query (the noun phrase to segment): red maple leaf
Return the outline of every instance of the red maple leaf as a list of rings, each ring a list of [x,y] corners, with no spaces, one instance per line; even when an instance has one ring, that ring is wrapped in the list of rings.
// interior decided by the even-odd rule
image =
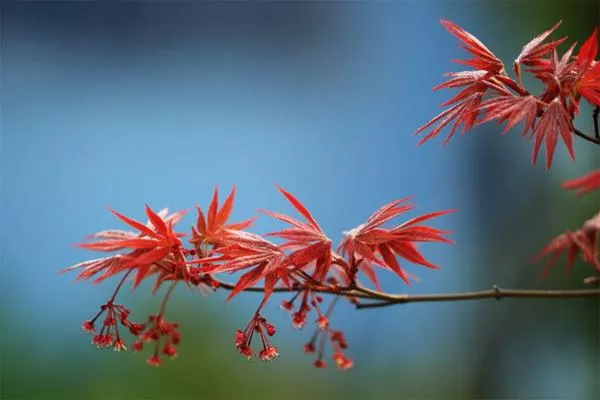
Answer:
[[[575,262],[577,255],[581,252],[583,261],[594,265],[597,271],[600,272],[600,263],[598,246],[598,236],[600,232],[600,212],[597,215],[586,222],[583,227],[574,232],[568,231],[560,235],[553,240],[533,258],[533,261],[537,261],[543,258],[548,254],[552,255],[542,272],[542,277],[547,276],[553,266],[564,251],[568,250],[567,272],[571,270]]]
[[[254,222],[255,218],[251,218],[238,223],[226,224],[231,214],[233,207],[236,188],[234,186],[220,209],[218,202],[218,189],[214,188],[213,197],[208,209],[208,218],[206,218],[201,208],[197,206],[198,215],[196,227],[192,227],[192,238],[190,242],[198,246],[203,243],[219,246],[226,245],[225,241],[227,238],[227,232],[233,230],[242,230],[248,228]]]
[[[523,136],[533,128],[538,113],[539,101],[535,96],[501,96],[490,99],[482,103],[479,109],[486,112],[486,116],[477,123],[482,124],[491,120],[496,120],[500,122],[508,121],[502,133],[506,133],[518,123],[524,120],[524,129],[522,135]]]
[[[253,268],[241,276],[228,297],[227,301],[245,289],[254,285],[263,278],[265,282],[263,305],[269,297],[279,279],[287,276],[287,270],[290,264],[286,254],[275,244],[270,242],[258,235],[248,232],[230,229],[227,233],[232,244],[213,250],[220,255],[189,261],[188,264],[201,264],[201,273],[214,274],[227,272],[232,273]]]
[[[419,145],[437,136],[445,126],[454,121],[451,131],[443,142],[445,146],[456,132],[462,123],[463,126],[462,133],[464,133],[473,127],[476,121],[478,114],[478,109],[483,97],[483,92],[472,94],[460,102],[439,114],[415,131],[412,135],[417,135],[429,127],[437,122],[437,126],[434,128],[425,136],[420,140]]]
[[[596,27],[590,36],[586,40],[580,48],[578,55],[576,57],[579,70],[579,76],[574,86],[576,91],[592,104],[600,107],[600,64],[595,59],[598,53],[598,28]]]
[[[587,69],[593,64],[598,52],[598,28],[596,27],[590,36],[586,40],[582,45],[577,56],[577,63],[579,67],[583,70]]]
[[[595,62],[591,68],[586,72],[582,74],[581,78],[577,81],[576,88],[579,93],[589,102],[592,104],[600,107],[600,62]]]
[[[552,164],[555,147],[560,135],[569,153],[571,159],[575,159],[573,147],[573,127],[571,118],[562,101],[557,97],[551,102],[543,112],[538,124],[534,129],[533,134],[535,140],[532,158],[532,164],[536,163],[538,154],[543,141],[545,141],[546,147],[546,169],[550,169]]]
[[[293,206],[305,219],[306,223],[299,221],[296,219],[283,214],[262,210],[260,211],[274,218],[292,225],[292,228],[285,229],[280,231],[269,233],[264,236],[275,236],[288,240],[279,247],[285,249],[295,249],[289,256],[290,261],[296,268],[302,268],[314,262],[315,268],[313,275],[314,279],[320,282],[324,280],[329,270],[332,260],[332,242],[321,229],[316,221],[307,208],[296,198],[291,194],[278,186],[276,187]]]
[[[181,252],[181,242],[180,237],[185,235],[173,231],[173,224],[180,220],[186,211],[177,213],[169,218],[163,218],[146,205],[146,214],[149,220],[148,224],[144,224],[121,214],[111,209],[110,211],[125,223],[139,231],[138,233],[116,230],[107,230],[89,236],[93,239],[102,239],[94,242],[82,243],[76,246],[86,249],[108,252],[129,250],[128,254],[120,254],[110,257],[83,262],[63,270],[64,272],[76,269],[82,269],[77,279],[88,279],[103,271],[102,275],[96,278],[95,282],[99,282],[123,271],[135,268],[137,272],[134,284],[134,288],[138,286],[144,278],[158,271],[157,263],[163,261],[174,262],[183,267],[184,258]]]
[[[473,66],[478,70],[456,72],[445,74],[451,78],[433,89],[463,87],[458,94],[441,106],[451,106],[419,128],[414,134],[416,135],[436,124],[420,141],[419,145],[438,135],[445,126],[452,124],[451,130],[443,144],[447,144],[462,124],[462,134],[477,125],[493,120],[506,123],[504,134],[520,122],[524,122],[523,137],[530,131],[535,140],[531,163],[535,164],[542,142],[546,142],[546,168],[550,169],[558,137],[562,138],[572,159],[574,159],[572,121],[579,109],[579,100],[582,95],[590,101],[600,103],[600,64],[596,64],[582,75],[577,62],[572,61],[573,45],[559,58],[555,48],[567,38],[549,42],[545,41],[561,22],[537,36],[524,46],[513,64],[520,83],[520,71],[521,65],[529,66],[536,77],[546,84],[546,90],[539,96],[533,96],[519,83],[507,76],[498,59],[475,37],[448,21],[442,21],[445,27],[462,41],[465,49],[475,55],[476,59],[461,63]],[[583,63],[589,63],[590,57],[594,57],[597,52],[591,39],[588,39],[580,51],[579,59]],[[484,96],[492,97],[483,101]]]
[[[600,168],[584,176],[563,182],[562,187],[569,189],[578,189],[576,193],[579,196],[583,195],[597,189],[600,189]]]
[[[445,126],[454,121],[450,132],[442,144],[446,145],[462,125],[462,135],[475,126],[483,96],[490,93],[494,95],[511,96],[512,94],[508,87],[519,93],[525,92],[521,86],[509,77],[504,74],[504,67],[501,61],[475,37],[450,21],[442,20],[442,25],[452,34],[461,40],[465,49],[476,56],[468,61],[460,60],[453,60],[473,67],[477,70],[469,71],[452,72],[444,74],[451,79],[434,87],[434,91],[444,88],[452,88],[465,87],[452,98],[441,105],[443,107],[452,106],[433,118],[415,131],[412,135],[417,135],[437,123],[435,127],[420,140],[419,145],[437,136]]]
[[[546,60],[544,57],[553,52],[556,48],[559,45],[567,39],[566,37],[547,43],[543,43],[549,36],[562,22],[561,20],[548,30],[538,35],[525,45],[519,55],[515,60],[513,65],[515,73],[520,80],[521,78],[520,69],[520,65],[524,65],[532,67],[538,67],[541,65],[545,65]]]
[[[461,47],[463,48],[474,56],[474,58],[467,60],[454,60],[455,62],[470,66],[476,69],[485,70],[491,72],[496,73],[504,69],[503,63],[478,39],[476,37],[450,21],[441,19],[440,22],[446,30],[459,39],[462,43]]]
[[[563,96],[564,98],[571,97],[571,91],[579,76],[579,69],[576,62],[571,61],[573,52],[577,43],[573,43],[570,48],[566,51],[560,59],[555,48],[550,58],[540,59],[535,68],[527,70],[533,73],[536,78],[546,84],[546,89],[539,97],[542,101],[547,101],[559,95]]]
[[[402,224],[389,229],[381,228],[383,224],[397,216],[414,208],[413,203],[407,203],[408,198],[403,198],[384,205],[371,215],[365,223],[347,232],[337,251],[352,258],[357,256],[362,259],[359,268],[366,261],[366,265],[374,264],[390,270],[394,272],[409,284],[408,275],[400,266],[396,258],[398,256],[416,264],[431,268],[437,269],[438,267],[426,260],[416,248],[415,242],[433,242],[454,243],[441,235],[450,233],[419,224],[433,218],[453,212],[455,210],[448,210],[430,213],[414,218]]]

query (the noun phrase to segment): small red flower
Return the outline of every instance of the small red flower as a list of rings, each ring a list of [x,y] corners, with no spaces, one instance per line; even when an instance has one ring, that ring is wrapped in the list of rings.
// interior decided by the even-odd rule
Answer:
[[[117,351],[121,351],[126,350],[125,343],[120,334],[118,324],[129,329],[136,324],[132,323],[128,318],[130,311],[121,305],[115,304],[111,300],[104,304],[100,307],[100,311],[91,319],[86,321],[82,324],[82,328],[85,332],[93,335],[92,344],[99,348],[107,348],[111,347]],[[96,321],[104,315],[100,332],[96,332],[95,325]]]
[[[353,365],[353,361],[345,356],[344,354],[340,352],[335,352],[332,357],[336,364],[339,369],[346,370],[352,367]]]
[[[315,367],[320,368],[326,367],[326,363],[323,360],[326,342],[330,344],[333,351],[332,358],[335,362],[338,368],[344,370],[351,368],[354,363],[343,352],[349,347],[342,332],[331,330],[328,325],[318,327],[312,337],[309,343],[306,343],[303,347],[304,353],[308,354],[317,353],[317,358],[314,364]],[[318,343],[318,350],[315,344]]]
[[[240,354],[250,360],[254,354],[252,347],[252,341],[255,333],[259,335],[263,347],[259,353],[259,358],[263,361],[268,361],[272,360],[278,356],[278,351],[277,347],[270,345],[268,338],[275,333],[275,328],[263,317],[257,312],[251,320],[245,330],[236,330],[234,338],[234,343]]]
[[[175,347],[171,344],[170,343],[166,343],[162,351],[162,353],[171,358],[173,358],[177,356],[177,351]]]
[[[82,329],[87,333],[88,333],[92,334],[95,333],[95,329],[94,324],[91,320],[87,320],[89,321],[85,321],[82,325]]]
[[[152,366],[156,366],[157,367],[161,365],[161,360],[159,356],[157,355],[152,355],[147,359],[147,363]]]
[[[126,348],[125,343],[123,339],[118,339],[113,343],[113,347],[115,351],[122,351],[126,350]]]
[[[163,346],[160,353],[174,359],[177,355],[176,345],[180,342],[179,324],[175,323],[167,322],[161,314],[153,314],[148,318],[148,322],[144,326],[142,331],[139,335],[140,340],[133,343],[132,347],[135,352],[140,352],[143,348],[145,343],[154,343],[154,348],[153,353],[147,361],[149,365],[159,366],[161,362],[159,352],[161,344]]]
[[[263,361],[268,361],[272,360],[278,356],[279,355],[277,347],[273,346],[269,346],[259,352],[259,358]]]
[[[138,340],[132,343],[132,349],[134,352],[138,352],[142,350],[143,348],[143,342],[142,340]]]
[[[303,348],[304,352],[305,353],[310,354],[315,352],[315,347],[313,343],[306,343]]]

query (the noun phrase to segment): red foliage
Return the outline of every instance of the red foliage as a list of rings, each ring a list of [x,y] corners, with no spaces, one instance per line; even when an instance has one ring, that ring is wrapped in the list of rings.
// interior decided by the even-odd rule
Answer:
[[[396,258],[397,256],[416,264],[431,268],[439,268],[425,259],[416,248],[415,242],[431,242],[454,243],[442,236],[451,232],[439,230],[419,224],[424,221],[455,211],[451,210],[430,213],[407,221],[400,225],[386,229],[380,226],[399,215],[414,208],[413,203],[407,203],[408,199],[404,198],[390,203],[382,207],[372,214],[365,223],[347,232],[338,249],[344,256],[348,256],[352,260],[359,256],[358,268],[367,267],[374,264],[390,270],[396,274],[409,284],[407,273],[400,266]]]
[[[600,233],[600,212],[592,218],[586,221],[582,227],[575,231],[567,231],[553,239],[540,253],[534,257],[534,261],[540,260],[547,255],[552,255],[543,272],[543,276],[547,275],[562,253],[566,250],[568,250],[567,272],[571,270],[575,262],[577,255],[581,253],[583,261],[593,265],[598,273],[600,273],[600,241],[599,237]],[[596,170],[582,177],[563,182],[562,187],[569,189],[579,189],[576,193],[579,196],[600,188],[600,170]]]
[[[82,270],[76,279],[87,280],[103,272],[94,282],[97,283],[125,271],[136,270],[134,289],[147,277],[156,273],[160,273],[157,285],[165,278],[164,271],[168,271],[167,277],[175,279],[181,277],[187,277],[187,271],[181,267],[181,263],[185,258],[180,237],[185,235],[173,231],[173,226],[182,218],[186,211],[181,211],[168,217],[166,208],[159,214],[155,213],[150,207],[146,205],[146,214],[150,220],[146,225],[123,215],[111,209],[110,211],[125,223],[139,231],[138,233],[118,230],[107,230],[89,236],[90,239],[101,239],[93,242],[78,244],[77,246],[86,249],[107,252],[129,250],[128,252],[108,257],[83,262],[67,268],[63,272],[78,269]]]
[[[94,323],[102,315],[106,314],[102,329],[94,338],[93,343],[102,348],[109,347],[124,351],[125,343],[118,331],[117,320],[139,339],[132,344],[133,351],[141,351],[149,341],[154,343],[153,351],[147,361],[149,365],[160,366],[162,354],[174,358],[180,338],[177,324],[164,321],[165,307],[176,283],[182,281],[191,286],[203,286],[215,289],[226,287],[231,290],[228,300],[245,290],[251,289],[261,280],[264,296],[246,329],[237,331],[234,341],[239,352],[249,358],[255,355],[251,345],[253,337],[258,335],[263,346],[257,356],[264,361],[277,357],[278,349],[270,344],[267,338],[275,334],[275,329],[260,313],[276,287],[298,292],[292,300],[285,302],[287,310],[292,313],[292,324],[298,328],[302,327],[311,311],[316,311],[314,342],[319,338],[317,366],[326,366],[323,357],[325,343],[331,344],[335,365],[342,369],[350,368],[354,363],[342,353],[348,346],[342,332],[330,329],[329,318],[336,302],[332,302],[326,311],[321,308],[323,297],[315,295],[315,289],[343,290],[338,283],[339,278],[349,287],[356,284],[356,273],[361,270],[377,286],[377,279],[371,263],[394,271],[408,283],[408,275],[399,265],[395,257],[399,256],[411,262],[432,268],[438,268],[425,259],[416,248],[416,242],[452,242],[441,235],[449,233],[419,224],[424,221],[451,212],[445,211],[427,214],[391,228],[382,228],[381,224],[414,207],[404,199],[384,206],[344,239],[341,245],[345,258],[332,251],[332,243],[307,208],[289,192],[276,187],[302,217],[304,221],[282,214],[269,211],[262,212],[291,226],[282,230],[266,234],[284,240],[281,244],[270,242],[262,236],[246,231],[253,219],[234,224],[227,223],[233,207],[235,188],[231,192],[220,209],[218,203],[218,192],[216,188],[206,216],[199,206],[196,226],[192,227],[191,248],[186,248],[180,238],[186,235],[175,232],[173,227],[184,215],[185,211],[167,216],[166,210],[156,213],[146,206],[148,223],[144,224],[111,210],[117,217],[138,231],[107,230],[90,236],[94,241],[78,245],[89,250],[122,252],[108,257],[80,263],[64,270],[82,270],[76,279],[89,279],[99,274],[96,283],[123,272],[114,294],[97,315],[83,324],[84,331],[95,333]],[[122,306],[113,304],[115,297],[130,274],[134,274],[134,288],[150,275],[157,274],[154,292],[166,281],[172,282],[157,314],[152,314],[145,324],[129,322],[129,311]],[[232,286],[212,276],[243,272]],[[299,308],[292,312],[294,299],[301,298]]]
[[[568,251],[567,271],[571,270],[575,262],[577,255],[581,253],[583,262],[592,264],[597,272],[600,273],[600,262],[598,246],[599,245],[600,223],[600,212],[597,215],[589,220],[579,229],[575,231],[568,231],[560,235],[554,239],[539,253],[534,257],[534,261],[540,260],[547,255],[552,255],[543,272],[542,277],[547,275],[562,253],[566,250]]]
[[[307,223],[301,222],[291,217],[281,214],[262,210],[266,214],[274,218],[292,225],[292,228],[266,234],[266,236],[275,236],[287,240],[280,248],[293,250],[289,256],[289,262],[296,268],[301,269],[314,262],[315,270],[312,277],[317,281],[323,281],[327,275],[332,262],[332,248],[331,241],[323,232],[316,221],[311,214],[300,201],[280,187],[276,187],[305,219]]]
[[[595,190],[600,189],[600,168],[582,177],[566,181],[562,185],[563,188],[572,189],[577,189],[576,195],[580,196]]]
[[[452,127],[444,145],[463,125],[462,134],[478,125],[493,120],[500,122],[508,121],[504,133],[520,122],[524,122],[523,136],[534,137],[532,164],[536,163],[542,142],[546,143],[546,169],[551,169],[555,148],[559,138],[563,141],[572,159],[574,159],[573,140],[574,130],[573,121],[579,110],[579,103],[582,96],[592,105],[600,107],[600,63],[594,60],[598,52],[597,28],[581,47],[577,56],[573,56],[574,43],[559,60],[556,49],[566,38],[548,42],[549,35],[559,26],[560,22],[527,43],[512,65],[517,81],[509,76],[500,60],[474,36],[451,22],[442,19],[441,24],[461,41],[462,47],[474,55],[473,59],[457,62],[470,66],[475,70],[448,73],[451,79],[433,88],[463,88],[456,96],[441,105],[448,108],[415,131],[415,136],[435,125],[421,140],[419,145],[438,135],[442,129],[452,123]],[[547,87],[539,96],[529,93],[522,83],[522,65]]]
[[[192,227],[192,238],[190,242],[194,244],[199,251],[202,244],[214,245],[219,246],[225,243],[229,231],[243,230],[251,226],[255,218],[251,218],[241,222],[230,224],[226,224],[233,209],[235,193],[235,186],[228,196],[220,209],[218,203],[218,189],[214,188],[213,197],[208,209],[208,218],[206,218],[201,208],[197,206],[198,215],[196,227]]]

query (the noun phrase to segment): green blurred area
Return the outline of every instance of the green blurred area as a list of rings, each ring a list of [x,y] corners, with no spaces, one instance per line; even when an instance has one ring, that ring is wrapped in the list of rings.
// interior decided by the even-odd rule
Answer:
[[[231,325],[232,316],[219,304],[212,307],[204,302],[193,303],[188,300],[173,300],[170,305],[169,318],[181,322],[182,341],[178,348],[181,355],[172,360],[165,358],[160,368],[145,366],[145,359],[151,350],[147,349],[141,353],[116,353],[111,350],[97,350],[80,338],[83,333],[67,340],[38,333],[27,332],[3,338],[2,399],[20,398],[55,399],[61,398],[84,399],[200,398],[257,399],[341,399],[388,398],[398,391],[404,396],[422,396],[424,387],[429,396],[441,396],[451,390],[454,396],[462,397],[461,392],[464,382],[457,381],[455,375],[437,377],[435,386],[431,386],[428,371],[432,364],[443,365],[444,360],[423,360],[407,362],[382,363],[368,357],[360,361],[363,365],[345,372],[338,371],[332,365],[325,369],[312,368],[313,356],[302,354],[300,345],[306,340],[308,332],[296,333],[289,327],[281,327],[276,337],[281,356],[273,362],[246,361],[236,353],[233,344],[233,331],[236,325]],[[9,318],[10,323],[25,326],[27,322]],[[236,315],[237,321],[242,321],[247,317]],[[372,346],[377,346],[377,339],[373,338]]]

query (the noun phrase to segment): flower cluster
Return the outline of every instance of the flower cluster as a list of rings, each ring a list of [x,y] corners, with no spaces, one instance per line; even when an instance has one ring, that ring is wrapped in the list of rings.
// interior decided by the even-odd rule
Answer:
[[[149,343],[154,342],[154,350],[147,362],[151,365],[158,366],[161,364],[160,353],[174,359],[177,355],[176,346],[180,343],[181,336],[178,330],[180,324],[176,323],[170,323],[166,321],[162,314],[151,314],[147,322],[137,334],[140,338],[132,344],[133,350],[137,352],[142,350],[145,343]]]
[[[64,271],[79,270],[78,280],[99,282],[116,275],[122,276],[111,298],[94,318],[84,323],[83,329],[95,334],[94,323],[105,314],[101,331],[94,336],[93,343],[99,347],[112,347],[119,351],[127,348],[118,328],[118,322],[137,338],[131,346],[137,353],[150,344],[153,349],[147,361],[151,365],[160,366],[162,355],[172,358],[177,355],[176,345],[180,342],[179,324],[165,321],[166,305],[177,283],[182,282],[189,287],[202,287],[214,290],[230,290],[228,301],[241,292],[250,290],[263,292],[263,297],[246,328],[235,332],[234,343],[239,353],[249,359],[257,355],[264,362],[278,357],[278,349],[268,341],[277,331],[262,314],[262,309],[276,291],[295,292],[293,299],[283,302],[283,308],[291,313],[292,326],[301,329],[313,311],[316,331],[304,349],[306,353],[317,352],[316,367],[325,367],[324,355],[326,344],[330,344],[335,365],[341,369],[348,369],[354,364],[344,353],[348,346],[343,332],[330,328],[329,319],[339,296],[356,303],[360,294],[358,272],[363,273],[375,286],[379,286],[375,266],[391,271],[408,283],[411,276],[399,263],[398,258],[430,268],[437,268],[420,253],[416,244],[423,242],[453,243],[444,236],[451,233],[423,225],[425,221],[448,213],[452,210],[429,213],[392,227],[382,225],[415,207],[407,198],[389,203],[372,214],[365,223],[347,232],[337,251],[307,208],[292,194],[279,187],[279,191],[299,214],[301,219],[270,211],[261,212],[288,225],[284,229],[263,235],[247,231],[254,219],[236,223],[228,223],[233,208],[235,187],[220,207],[216,188],[206,213],[198,206],[196,224],[192,226],[187,245],[181,239],[187,235],[175,231],[175,225],[187,214],[185,210],[169,215],[167,208],[155,213],[148,205],[145,210],[148,221],[143,223],[111,210],[114,215],[136,231],[108,230],[89,236],[90,241],[78,245],[85,249],[117,253],[113,255],[76,264]],[[113,302],[123,285],[130,276],[135,288],[154,275],[153,293],[168,281],[169,287],[157,313],[150,316],[144,324],[129,321],[129,310]],[[242,273],[235,283],[230,284],[218,279],[220,274]],[[335,297],[325,311],[322,306],[324,292]],[[255,352],[251,343],[257,336],[262,346]],[[276,237],[279,243],[272,242],[266,237]],[[297,298],[300,304],[293,310]]]
[[[92,343],[99,348],[112,348],[116,351],[121,351],[126,350],[125,342],[119,333],[119,323],[130,331],[134,335],[138,335],[142,328],[140,324],[132,323],[128,318],[130,311],[121,305],[114,304],[112,299],[106,303],[102,305],[99,312],[90,320],[86,320],[82,325],[82,329],[93,336]],[[105,315],[100,332],[96,332],[95,323],[103,315]]]
[[[563,141],[572,159],[574,159],[573,140],[574,133],[600,144],[600,138],[588,137],[575,129],[573,121],[579,110],[582,97],[593,106],[600,107],[600,63],[595,59],[598,52],[597,28],[574,54],[576,42],[559,57],[557,47],[567,39],[547,40],[561,22],[527,42],[513,64],[514,79],[509,76],[503,63],[477,38],[450,21],[442,20],[442,25],[461,42],[462,47],[474,57],[467,60],[456,60],[457,63],[471,67],[471,70],[447,73],[449,80],[436,86],[435,90],[446,88],[461,88],[460,92],[441,106],[448,108],[418,129],[414,134],[419,134],[434,126],[419,143],[423,143],[438,135],[443,128],[452,123],[451,130],[444,143],[451,139],[461,126],[463,133],[478,125],[489,121],[506,122],[504,133],[523,121],[523,135],[534,139],[532,165],[536,162],[541,145],[545,141],[546,159],[546,168],[551,169],[554,153],[559,137]],[[544,85],[544,91],[537,95],[531,93],[524,87],[522,76],[524,71],[529,72]]]

